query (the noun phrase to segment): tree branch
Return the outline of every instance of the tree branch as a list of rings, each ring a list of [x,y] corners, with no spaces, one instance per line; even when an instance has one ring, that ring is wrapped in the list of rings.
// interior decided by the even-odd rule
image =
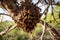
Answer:
[[[0,14],[1,15],[11,16],[9,14],[1,13]]]
[[[43,40],[44,35],[46,31],[46,23],[45,25],[47,14],[48,10],[49,6],[49,4],[46,9],[45,9],[43,13],[44,13],[45,16],[44,19],[43,23],[44,21],[42,28],[42,34],[40,38],[38,40],[40,39]]]
[[[5,31],[0,32],[0,35],[4,35],[8,32],[14,29],[17,25],[17,24],[11,27],[10,25]]]
[[[55,39],[60,40],[60,36],[58,32],[53,28],[52,27],[52,26],[47,23],[45,23],[47,29],[46,29],[50,34],[51,35],[55,38]],[[40,23],[41,26],[44,27],[44,21],[41,20]]]

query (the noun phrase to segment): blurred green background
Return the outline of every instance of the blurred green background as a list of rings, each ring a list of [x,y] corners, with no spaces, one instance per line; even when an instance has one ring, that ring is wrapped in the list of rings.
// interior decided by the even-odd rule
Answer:
[[[23,31],[21,28],[18,28],[17,27],[15,29],[12,30],[10,32],[6,33],[6,35],[3,35],[2,36],[0,35],[0,40],[29,40],[29,39],[31,40],[32,38],[33,40],[37,40],[37,38],[39,38],[41,35],[42,34],[42,28],[38,22],[34,30],[32,31],[32,33],[27,33]],[[51,15],[51,13],[49,13],[47,14],[46,22],[49,22],[50,25],[53,27],[58,31],[58,33],[60,34],[60,24],[58,24],[56,23],[56,21],[54,21],[53,16]],[[8,21],[6,20],[6,21],[2,21],[0,22],[0,32],[5,30],[8,26],[12,25],[12,26],[15,25],[15,23],[11,21]],[[57,21],[60,22],[60,18],[58,18],[59,16],[58,16],[60,13],[57,12],[56,11],[54,11],[54,15]],[[44,36],[47,39],[50,39],[52,37],[50,35],[47,31]],[[57,6],[54,7],[54,9],[59,10],[60,11],[60,7]],[[41,20],[44,20],[41,18]],[[52,22],[51,20],[53,20]],[[0,16],[1,19],[1,16]],[[56,25],[57,24],[57,25]]]

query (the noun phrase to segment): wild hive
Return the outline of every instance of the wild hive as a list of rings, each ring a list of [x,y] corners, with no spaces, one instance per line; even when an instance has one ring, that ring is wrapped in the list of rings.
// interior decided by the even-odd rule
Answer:
[[[40,9],[35,5],[33,3],[30,2],[23,2],[20,7],[19,9],[20,9],[19,14],[15,14],[15,18],[14,19],[17,24],[17,27],[19,27],[22,28],[24,31],[29,32],[33,30],[38,22],[39,23],[40,20],[39,20],[41,16],[40,11],[39,11]],[[15,19],[16,18],[16,19]]]

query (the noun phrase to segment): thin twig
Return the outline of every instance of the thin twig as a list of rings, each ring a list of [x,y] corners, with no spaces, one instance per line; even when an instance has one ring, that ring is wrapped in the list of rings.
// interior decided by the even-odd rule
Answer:
[[[51,5],[52,9],[52,15],[55,21],[58,23],[56,19],[55,18],[53,11],[53,5]]]

